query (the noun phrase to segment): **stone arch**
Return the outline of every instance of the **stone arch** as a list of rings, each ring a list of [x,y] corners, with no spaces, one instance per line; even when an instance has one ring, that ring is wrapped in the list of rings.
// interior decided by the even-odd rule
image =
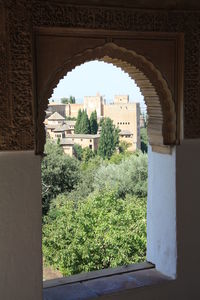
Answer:
[[[76,67],[86,62],[97,60],[107,62],[119,67],[124,71],[128,73],[131,78],[134,79],[144,97],[144,100],[147,106],[148,120],[148,129],[149,142],[154,149],[166,146],[170,146],[176,144],[176,117],[175,106],[171,92],[166,81],[159,70],[149,61],[145,57],[134,52],[118,46],[113,43],[106,43],[105,45],[97,47],[93,49],[88,49],[81,53],[75,55],[69,59],[61,66],[59,66],[55,73],[51,75],[45,90],[40,97],[38,105],[38,113],[36,131],[36,152],[42,155],[45,141],[45,131],[44,127],[45,111],[47,109],[48,101],[52,94],[54,89],[62,78]]]

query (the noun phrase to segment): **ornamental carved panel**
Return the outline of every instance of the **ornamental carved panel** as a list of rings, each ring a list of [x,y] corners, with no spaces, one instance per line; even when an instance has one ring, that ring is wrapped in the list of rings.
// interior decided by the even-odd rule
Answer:
[[[44,112],[38,112],[38,102],[36,90],[36,82],[35,77],[37,73],[35,69],[35,58],[33,48],[33,34],[36,28],[64,28],[83,29],[95,30],[137,32],[155,32],[182,33],[184,36],[184,66],[182,66],[184,73],[184,88],[182,97],[184,100],[184,138],[200,138],[200,27],[200,11],[150,11],[111,7],[98,7],[74,5],[68,5],[63,1],[11,0],[4,1],[0,0],[0,7],[0,95],[0,150],[36,150],[36,145],[41,143],[38,139],[38,129],[36,125],[39,114],[44,114]],[[42,152],[42,141],[39,148]],[[176,56],[181,55],[177,50]]]

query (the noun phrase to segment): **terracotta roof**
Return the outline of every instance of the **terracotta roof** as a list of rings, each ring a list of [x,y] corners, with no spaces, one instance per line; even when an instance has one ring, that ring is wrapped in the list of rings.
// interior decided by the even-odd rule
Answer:
[[[48,119],[49,120],[64,120],[66,119],[57,112],[53,113]]]

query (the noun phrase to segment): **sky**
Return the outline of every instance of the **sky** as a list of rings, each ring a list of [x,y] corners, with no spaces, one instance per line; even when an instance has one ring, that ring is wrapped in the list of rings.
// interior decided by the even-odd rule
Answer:
[[[78,66],[70,72],[62,79],[54,90],[53,96],[48,101],[52,101],[53,98],[55,102],[60,102],[60,98],[64,97],[68,97],[71,95],[75,97],[77,103],[83,103],[83,96],[94,96],[98,93],[104,97],[107,103],[113,102],[114,95],[129,95],[129,102],[140,102],[141,112],[146,111],[146,107],[142,96],[139,89],[135,83],[135,81],[130,78],[128,73],[123,72],[121,68],[116,67],[111,64],[103,62],[95,61],[91,61]]]

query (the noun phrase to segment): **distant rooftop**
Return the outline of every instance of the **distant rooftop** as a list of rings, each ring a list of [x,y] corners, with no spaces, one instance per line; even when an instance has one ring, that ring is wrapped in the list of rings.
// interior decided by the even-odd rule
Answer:
[[[91,139],[100,138],[100,135],[98,134],[67,134],[66,137],[66,139],[71,138],[80,138]]]
[[[121,130],[119,133],[119,135],[133,135],[133,133],[128,130]]]
[[[53,131],[56,132],[62,132],[66,130],[70,130],[69,125],[65,124],[64,124],[61,126],[56,127]]]
[[[54,129],[58,127],[58,125],[56,124],[47,124],[44,126],[48,129]]]
[[[51,102],[47,105],[50,106],[65,106],[66,104],[54,102]]]
[[[64,120],[66,119],[57,112],[55,112],[47,119],[50,120]]]
[[[62,138],[60,141],[60,145],[73,145],[76,143],[71,139]]]
[[[70,125],[68,126],[72,125],[70,126],[75,126],[76,121],[71,120],[67,120],[66,122],[65,120],[66,125]]]

